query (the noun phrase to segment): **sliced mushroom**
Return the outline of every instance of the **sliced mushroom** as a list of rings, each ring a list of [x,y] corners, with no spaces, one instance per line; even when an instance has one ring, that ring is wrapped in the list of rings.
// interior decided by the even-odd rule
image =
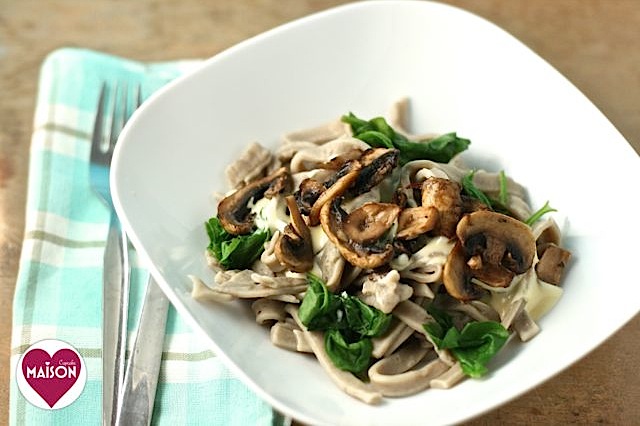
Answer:
[[[480,268],[471,266],[471,275],[475,278],[493,287],[508,287],[512,281],[515,275],[512,271],[500,265],[488,263],[489,264],[483,264]]]
[[[320,211],[324,205],[329,201],[344,194],[350,187],[357,178],[362,167],[361,162],[354,160],[345,164],[345,166],[336,174],[340,177],[333,183],[319,196],[311,208],[309,214],[309,226],[315,226],[319,224]]]
[[[481,298],[485,293],[482,289],[471,282],[471,269],[467,263],[467,258],[465,250],[461,242],[457,242],[448,256],[444,266],[442,279],[445,287],[450,296],[462,301],[468,301]]]
[[[516,274],[521,274],[525,272],[531,267],[536,251],[535,239],[529,226],[518,220],[500,213],[488,211],[477,211],[464,216],[457,225],[456,233],[468,256],[480,255],[484,264],[492,264],[501,266]]]
[[[434,206],[422,206],[420,207],[407,208],[401,211],[399,219],[397,238],[408,240],[414,239],[423,234],[432,230],[437,226],[439,218],[438,211]]]
[[[305,178],[300,184],[297,191],[294,194],[299,209],[302,214],[309,215],[314,204],[326,188],[321,182],[311,178]]]
[[[461,186],[456,182],[448,179],[431,176],[422,183],[422,206],[427,207],[431,206],[437,209],[439,218],[439,222],[433,234],[442,235],[452,239],[456,233],[456,226],[460,219],[462,212]]]
[[[540,279],[551,284],[557,285],[561,282],[564,270],[571,257],[571,252],[560,247],[552,243],[548,243],[538,249],[541,251],[541,257],[535,268],[537,274]]]
[[[320,222],[324,231],[332,242],[334,243],[342,255],[351,265],[365,269],[374,269],[390,261],[394,252],[392,244],[388,243],[380,244],[372,243],[368,244],[355,242],[348,237],[343,228],[347,216],[346,212],[340,207],[341,198],[337,198],[325,203],[322,208],[320,214]]]
[[[291,223],[285,227],[284,232],[276,242],[274,252],[278,260],[290,270],[294,272],[306,272],[312,269],[314,256],[310,231],[297,206],[294,196],[287,196],[286,200],[291,216]]]
[[[400,213],[400,207],[394,204],[388,203],[369,202],[354,210],[347,216],[343,226],[345,234],[353,241],[360,243],[370,243],[382,237],[392,226]]]
[[[323,168],[333,170],[339,170],[349,161],[357,159],[362,156],[363,150],[356,148],[353,149],[331,159],[325,162],[318,165],[319,168]]]
[[[252,200],[256,201],[264,197],[270,198],[274,195],[285,190],[290,182],[290,177],[287,169],[283,167],[277,170],[271,174],[247,185],[221,200],[218,206],[218,217],[222,225],[226,231],[232,234],[237,235],[247,234],[251,232],[254,226],[254,216],[251,212],[248,204]]]
[[[377,185],[389,175],[395,169],[398,164],[399,155],[399,151],[395,149],[379,148],[372,148],[365,151],[358,161],[362,164],[362,169],[359,174],[350,191],[350,195],[356,196],[367,192]]]

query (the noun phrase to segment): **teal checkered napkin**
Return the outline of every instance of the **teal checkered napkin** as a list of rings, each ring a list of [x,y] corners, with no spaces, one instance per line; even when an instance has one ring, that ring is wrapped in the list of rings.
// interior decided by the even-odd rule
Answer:
[[[146,64],[82,49],[64,48],[51,53],[42,65],[31,147],[25,235],[14,301],[11,362],[10,425],[99,425],[101,421],[101,383],[102,373],[101,350],[102,263],[110,212],[90,190],[88,174],[91,133],[100,85],[104,81],[127,81],[130,86],[139,82],[147,95],[167,82],[198,65],[199,61],[186,61]],[[154,411],[153,423],[160,425],[273,425],[287,422],[226,369],[221,361],[171,308],[169,317]],[[44,339],[60,339],[74,346],[84,358],[88,374],[86,386],[78,399],[67,407],[51,411],[32,406],[21,394],[16,384],[15,369],[21,356],[31,344]],[[129,349],[133,342],[148,275],[132,251],[131,300],[129,330]]]

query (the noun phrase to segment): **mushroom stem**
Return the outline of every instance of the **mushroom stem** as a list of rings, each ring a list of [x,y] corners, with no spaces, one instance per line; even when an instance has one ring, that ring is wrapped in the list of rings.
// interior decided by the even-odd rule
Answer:
[[[307,225],[299,210],[294,196],[291,195],[285,198],[289,209],[291,217],[291,223],[287,225],[275,244],[274,252],[278,260],[290,270],[296,272],[306,272],[312,269],[314,256],[310,230]]]

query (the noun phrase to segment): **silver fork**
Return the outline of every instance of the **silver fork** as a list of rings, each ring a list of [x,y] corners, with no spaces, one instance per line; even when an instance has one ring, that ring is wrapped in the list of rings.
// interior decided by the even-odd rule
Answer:
[[[111,96],[105,82],[101,88],[92,138],[90,161],[90,183],[93,190],[111,211],[109,230],[105,249],[103,269],[103,342],[102,347],[103,369],[103,407],[102,411],[103,425],[115,424],[117,404],[124,378],[127,334],[127,322],[129,299],[129,277],[128,240],[115,212],[111,195],[109,181],[109,174],[112,156],[118,136],[130,115],[129,102],[126,85],[116,85]],[[134,96],[134,109],[141,104],[141,89],[137,85]]]

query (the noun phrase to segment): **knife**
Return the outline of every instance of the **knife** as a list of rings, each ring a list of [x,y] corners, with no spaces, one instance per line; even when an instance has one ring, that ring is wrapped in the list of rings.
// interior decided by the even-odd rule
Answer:
[[[103,285],[103,391],[103,411],[102,422],[103,426],[113,425],[115,420],[118,397],[121,393],[125,372],[125,358],[127,335],[127,317],[129,300],[130,274],[128,251],[128,239],[118,220],[116,214],[112,213],[105,251],[104,260]]]
[[[118,400],[116,419],[116,425],[131,425],[146,426],[150,424],[152,416],[159,371],[161,363],[169,301],[150,275],[141,313],[133,350],[130,355],[125,373],[123,389]]]

